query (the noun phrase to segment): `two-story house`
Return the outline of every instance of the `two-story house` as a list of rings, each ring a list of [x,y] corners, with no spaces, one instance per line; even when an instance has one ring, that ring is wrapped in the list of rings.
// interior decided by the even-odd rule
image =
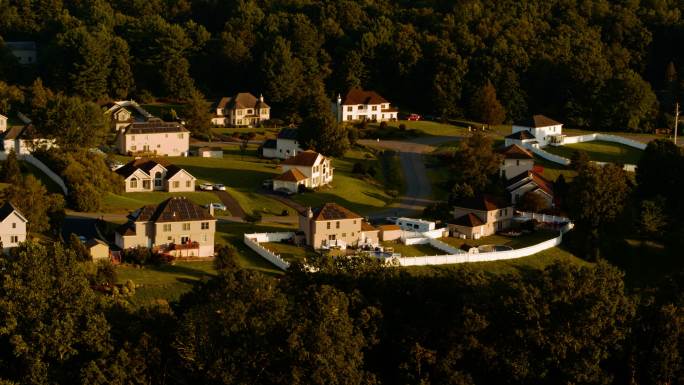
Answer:
[[[175,122],[166,122],[156,119],[145,122],[137,122],[131,123],[121,131],[118,132],[116,142],[119,153],[126,155],[148,155],[171,156],[187,156],[189,149],[189,143],[190,133],[182,124]]]
[[[299,215],[299,230],[305,234],[306,244],[316,249],[335,248],[345,249],[349,246],[377,246],[378,242],[378,230],[364,221],[361,216],[335,203],[327,203],[321,207],[314,209],[309,208]]]
[[[216,106],[215,115],[212,119],[212,123],[219,126],[248,127],[255,127],[260,125],[261,123],[270,119],[270,106],[266,104],[262,95],[257,98],[249,92],[239,93],[231,97],[222,97]]]
[[[333,179],[333,169],[331,165],[331,159],[326,157],[321,154],[310,150],[300,152],[295,156],[284,160],[281,164],[284,173],[273,179],[273,190],[280,191],[297,192],[300,185],[310,188],[317,188],[331,183]]]
[[[196,178],[184,169],[174,165],[164,165],[153,160],[147,159],[137,159],[115,170],[115,172],[123,177],[124,181],[124,188],[125,192],[165,191],[171,192],[191,192],[195,190]]]
[[[534,156],[530,151],[516,144],[513,144],[506,147],[496,150],[503,157],[500,169],[500,176],[508,180],[524,172],[531,171],[534,167]]]
[[[185,197],[172,197],[155,206],[145,206],[130,215],[129,222],[119,227],[115,234],[115,245],[124,250],[139,247],[151,248],[153,252],[172,255],[176,257],[210,257],[214,255],[214,242],[216,219],[209,210],[201,207]]]
[[[554,120],[543,115],[534,115],[531,119],[520,124],[514,124],[512,127],[512,134],[506,139],[513,139],[518,132],[527,131],[538,143],[541,148],[551,143],[562,143],[563,138],[562,131],[562,124]],[[509,145],[508,141],[505,145]]]
[[[132,123],[137,122],[145,122],[154,119],[154,116],[143,108],[136,102],[133,100],[123,100],[114,102],[107,105],[107,109],[104,114],[109,121],[112,130],[119,131],[123,129]]]
[[[523,196],[527,194],[535,194],[539,196],[545,204],[546,209],[554,206],[554,200],[553,183],[547,180],[541,175],[534,171],[528,170],[508,180],[506,188],[510,195],[513,204],[518,204]]]
[[[26,241],[28,220],[26,218],[22,213],[9,202],[5,202],[1,208],[0,206],[0,243],[2,246],[3,253],[7,253],[12,248],[17,247],[19,243]]]
[[[453,236],[458,236],[475,239],[494,234],[499,231],[509,229],[514,212],[513,206],[506,201],[490,195],[480,195],[463,201],[456,205],[452,211],[454,218],[448,225],[450,232]]]
[[[390,102],[375,92],[373,91],[367,91],[360,88],[351,88],[343,98],[338,94],[336,102],[332,104],[333,113],[336,117],[338,122],[366,121],[365,120],[376,122],[387,121],[392,121],[397,119],[398,109],[390,107]]]
[[[56,145],[56,139],[48,139],[38,133],[34,126],[30,123],[23,126],[12,126],[7,130],[0,133],[0,144],[2,144],[2,152],[7,153],[13,151],[18,155],[27,155],[36,149],[41,148],[48,149]]]
[[[282,128],[276,139],[270,139],[265,141],[261,147],[260,150],[261,155],[266,158],[271,158],[286,159],[297,155],[302,149],[298,141],[298,130],[293,128]]]

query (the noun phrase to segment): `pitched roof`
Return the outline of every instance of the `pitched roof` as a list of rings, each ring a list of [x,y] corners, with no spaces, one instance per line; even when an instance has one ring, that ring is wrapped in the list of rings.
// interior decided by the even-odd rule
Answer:
[[[188,221],[211,220],[216,219],[210,214],[208,210],[203,208],[191,201],[185,197],[179,196],[177,197],[172,197],[155,206],[151,205],[142,207],[135,218],[135,222],[169,222]]]
[[[279,139],[283,139],[296,140],[298,136],[298,130],[294,128],[282,128],[277,137]]]
[[[550,126],[561,125],[562,123],[556,121],[550,118],[543,115],[537,114],[538,115],[533,115],[531,119],[526,120],[523,124],[524,126],[537,128],[542,127],[546,127]]]
[[[457,218],[450,223],[454,225],[469,227],[474,227],[483,225],[484,223],[478,216],[473,213],[469,213]]]
[[[169,165],[167,168],[166,166],[167,172],[165,177],[167,180],[172,178],[177,174],[182,171],[184,171],[194,179],[197,179],[188,172],[182,168],[179,167],[175,165]]]
[[[117,227],[116,232],[123,236],[131,236],[136,235],[135,227],[132,222],[128,222]]]
[[[274,178],[274,180],[282,181],[295,182],[299,182],[299,181],[307,179],[308,178],[297,169],[290,169],[284,173]]]
[[[85,243],[85,247],[90,248],[97,245],[101,245],[108,246],[107,243],[104,242],[96,238],[91,238]]]
[[[28,221],[25,217],[13,204],[9,202],[5,202],[1,208],[0,206],[0,221],[4,221],[8,216],[15,212],[26,222],[28,222]]]
[[[24,130],[24,126],[13,126],[3,133],[2,134],[2,139],[5,140],[11,140],[16,139],[21,136]]]
[[[349,90],[343,99],[342,103],[343,105],[376,104],[389,103],[387,100],[374,91],[366,91],[360,88],[356,87]]]
[[[386,225],[381,225],[377,228],[383,231],[392,231],[401,230],[401,227],[397,225],[393,224],[390,224]]]
[[[335,203],[327,203],[319,208],[313,210],[313,220],[316,221],[340,220],[343,219],[361,219],[363,218],[359,215]]]
[[[263,148],[267,148],[274,149],[277,147],[277,141],[274,139],[267,139],[262,145],[261,147]]]
[[[501,198],[486,194],[483,194],[472,198],[466,199],[455,205],[457,207],[466,208],[481,211],[491,211],[510,206],[510,204],[502,199]]]
[[[361,231],[379,231],[379,229],[373,226],[367,222],[366,221],[362,221],[361,226]]]
[[[524,180],[529,178],[531,183],[532,182],[549,195],[553,195],[553,183],[547,180],[539,174],[533,171],[527,171],[523,172],[509,180],[507,184],[507,188],[512,190],[512,191],[517,189],[521,186],[514,186]]]
[[[531,139],[535,139],[535,138],[529,131],[525,130],[521,130],[521,131],[516,132],[509,135],[504,138],[512,139],[523,140]]]
[[[220,108],[238,109],[251,108],[267,108],[269,107],[265,102],[261,101],[261,97],[257,98],[252,94],[248,92],[244,92],[242,93],[238,93],[234,96],[230,98],[222,98],[218,106]],[[224,102],[224,99],[227,99],[223,105],[223,108],[220,104]]]
[[[534,157],[530,151],[516,144],[513,144],[509,146],[496,151],[501,154],[507,159],[533,159]]]
[[[231,98],[232,97],[222,97],[217,104],[217,106],[216,107],[221,109],[225,108],[228,103],[230,102]]]
[[[165,167],[163,164],[153,160],[144,158],[134,160],[115,170],[115,172],[124,177],[127,178],[137,171],[139,169],[143,170],[147,175],[152,169],[158,165],[160,165],[168,170],[168,167]]]
[[[128,125],[125,131],[125,135],[142,134],[167,133],[180,133],[189,131],[184,126],[177,122],[166,122],[159,120],[151,120],[146,122],[135,122]]]
[[[296,156],[288,158],[281,163],[282,165],[305,166],[310,167],[314,165],[320,154],[314,151],[307,150],[305,151],[300,151]]]

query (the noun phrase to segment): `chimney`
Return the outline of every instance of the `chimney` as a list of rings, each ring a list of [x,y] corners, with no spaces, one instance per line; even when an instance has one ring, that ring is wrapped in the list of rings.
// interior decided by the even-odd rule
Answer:
[[[313,218],[313,213],[311,208],[310,205],[307,209],[306,214],[307,218],[309,219]]]
[[[338,92],[337,100],[337,104],[338,106],[341,105],[342,99],[341,100],[341,96]]]
[[[260,93],[259,101],[263,103],[264,101],[263,95],[261,94]]]
[[[208,209],[209,209],[209,213],[213,218],[214,214],[214,208],[213,204],[210,203]]]

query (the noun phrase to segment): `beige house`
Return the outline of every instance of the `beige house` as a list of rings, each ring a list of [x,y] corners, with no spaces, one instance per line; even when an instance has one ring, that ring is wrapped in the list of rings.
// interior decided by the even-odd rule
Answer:
[[[273,190],[278,191],[282,191],[297,192],[300,185],[310,188],[317,188],[329,184],[333,179],[333,170],[330,159],[314,151],[307,150],[300,152],[295,156],[284,160],[281,164],[284,173],[278,177],[274,178],[273,185]]]
[[[252,127],[259,126],[261,123],[270,119],[270,106],[265,103],[262,95],[257,98],[250,93],[239,93],[231,97],[223,97],[218,103],[216,107],[215,115],[212,119],[212,123],[219,126],[248,127]]]
[[[503,156],[501,167],[500,165],[500,175],[508,180],[524,172],[532,170],[534,166],[534,156],[530,151],[516,144],[513,144],[496,151]]]
[[[56,140],[43,138],[37,133],[33,125],[29,124],[23,126],[14,126],[5,131],[0,134],[0,141],[3,147],[2,151],[6,153],[13,151],[18,155],[26,155],[39,148],[50,148],[56,146]]]
[[[216,220],[210,211],[199,206],[185,197],[172,197],[155,206],[146,206],[131,214],[129,222],[118,228],[115,234],[115,243],[122,250],[139,247],[146,247],[151,249],[155,252],[172,255],[176,257],[210,257],[214,255],[214,240]]]
[[[120,154],[129,155],[148,155],[171,156],[187,156],[189,148],[189,143],[190,133],[184,126],[176,122],[164,122],[160,120],[154,119],[146,122],[139,122],[131,123],[122,130],[118,132],[116,141],[118,150]]]
[[[154,116],[144,109],[136,102],[132,100],[115,101],[107,105],[107,109],[104,114],[106,118],[108,118],[112,129],[118,132],[126,127],[130,124],[136,122],[146,122],[154,119]]]
[[[4,116],[5,115],[0,114],[0,132],[4,132],[7,130],[8,126],[8,117]]]
[[[185,170],[174,165],[163,165],[153,160],[147,159],[136,159],[114,171],[124,178],[124,188],[125,192],[139,192],[156,191],[179,192],[190,192],[195,191],[196,178]]]
[[[348,121],[371,121],[376,122],[397,120],[398,109],[391,107],[390,102],[378,94],[374,91],[366,91],[360,88],[353,88],[342,98],[339,94],[336,102],[332,106],[333,112],[339,122]]]
[[[5,202],[3,206],[0,209],[0,242],[2,245],[3,252],[6,253],[12,248],[17,247],[22,242],[26,241],[27,233],[27,227],[28,221],[24,215],[9,202]]]
[[[293,128],[282,128],[276,139],[269,139],[264,142],[259,151],[263,157],[268,158],[286,159],[295,156],[300,152],[303,151],[298,142],[298,130]]]
[[[327,203],[323,206],[313,210],[309,208],[299,216],[299,230],[305,234],[306,244],[316,249],[338,248],[345,249],[350,246],[376,246],[378,243],[378,230],[363,221],[362,217],[341,206],[334,203]]]
[[[549,208],[554,206],[554,200],[553,183],[547,180],[539,174],[533,171],[526,171],[509,180],[506,188],[511,196],[511,202],[516,205],[525,194],[535,194],[540,196],[545,203],[545,207]]]
[[[399,225],[395,225],[389,224],[391,225],[381,225],[377,227],[380,231],[380,241],[391,241],[399,239],[401,236],[403,231]]]
[[[109,260],[110,255],[109,251],[109,246],[104,242],[98,239],[93,238],[89,240],[84,244],[89,253],[93,261],[104,260]]]
[[[452,210],[454,220],[449,223],[449,229],[452,236],[457,236],[476,239],[494,234],[499,231],[509,229],[514,212],[512,205],[498,198],[488,195],[483,195],[463,201]]]

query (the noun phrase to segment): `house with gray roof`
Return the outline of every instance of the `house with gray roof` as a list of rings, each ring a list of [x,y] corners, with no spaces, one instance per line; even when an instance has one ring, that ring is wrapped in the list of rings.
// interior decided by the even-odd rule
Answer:
[[[181,123],[175,122],[165,122],[156,118],[143,122],[134,122],[129,124],[123,129],[117,133],[116,143],[118,152],[125,155],[160,156],[188,156],[190,133]]]
[[[268,158],[288,159],[288,158],[293,157],[303,151],[298,140],[298,130],[294,128],[282,128],[276,139],[270,139],[265,141],[260,148],[260,153],[263,157]]]

